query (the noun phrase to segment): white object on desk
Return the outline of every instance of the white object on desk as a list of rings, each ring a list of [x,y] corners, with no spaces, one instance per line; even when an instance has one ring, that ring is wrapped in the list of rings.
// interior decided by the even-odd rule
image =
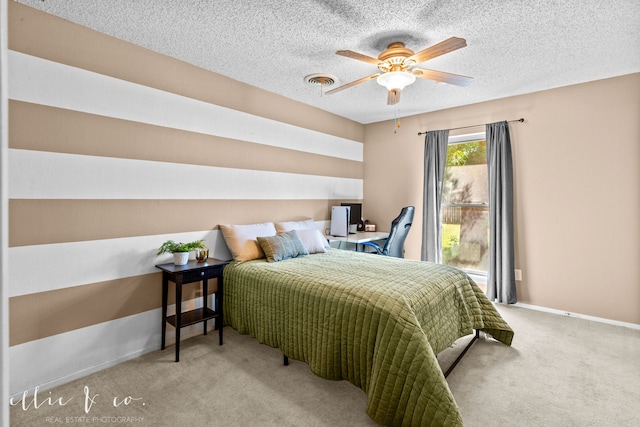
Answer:
[[[344,237],[349,235],[349,225],[350,207],[346,206],[332,206],[331,221],[330,232],[331,236],[340,236]]]

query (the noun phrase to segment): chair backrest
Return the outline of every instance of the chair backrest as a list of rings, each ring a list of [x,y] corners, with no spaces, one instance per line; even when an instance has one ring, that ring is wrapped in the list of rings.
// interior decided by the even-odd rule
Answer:
[[[404,258],[404,243],[412,224],[415,208],[413,206],[402,207],[401,213],[392,221],[389,235],[383,247],[382,254],[393,257]]]

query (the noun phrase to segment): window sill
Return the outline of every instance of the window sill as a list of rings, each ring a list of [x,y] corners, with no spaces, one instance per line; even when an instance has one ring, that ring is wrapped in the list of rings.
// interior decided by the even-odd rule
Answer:
[[[467,273],[477,285],[484,287],[486,287],[487,283],[487,278],[485,275],[481,275],[468,272]]]

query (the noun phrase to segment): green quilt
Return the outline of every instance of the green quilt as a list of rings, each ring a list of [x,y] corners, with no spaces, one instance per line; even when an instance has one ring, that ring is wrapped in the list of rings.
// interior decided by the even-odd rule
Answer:
[[[317,376],[333,380],[347,380],[364,390],[369,399],[366,413],[380,424],[394,426],[419,426],[462,425],[462,419],[435,355],[448,347],[457,339],[480,329],[507,345],[511,344],[513,332],[483,293],[467,275],[457,269],[437,264],[331,249],[327,253],[310,255],[272,263],[261,260],[231,263],[224,269],[224,322],[242,334],[249,334],[265,344],[279,349],[290,358],[306,362]]]

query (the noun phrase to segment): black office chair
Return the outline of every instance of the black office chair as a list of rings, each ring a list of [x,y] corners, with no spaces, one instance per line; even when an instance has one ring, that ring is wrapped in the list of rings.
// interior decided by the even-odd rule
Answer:
[[[366,246],[370,246],[375,249],[377,254],[382,255],[401,258],[404,258],[404,243],[412,224],[415,208],[413,206],[402,207],[401,213],[392,221],[389,235],[382,247],[374,242],[361,243]]]

